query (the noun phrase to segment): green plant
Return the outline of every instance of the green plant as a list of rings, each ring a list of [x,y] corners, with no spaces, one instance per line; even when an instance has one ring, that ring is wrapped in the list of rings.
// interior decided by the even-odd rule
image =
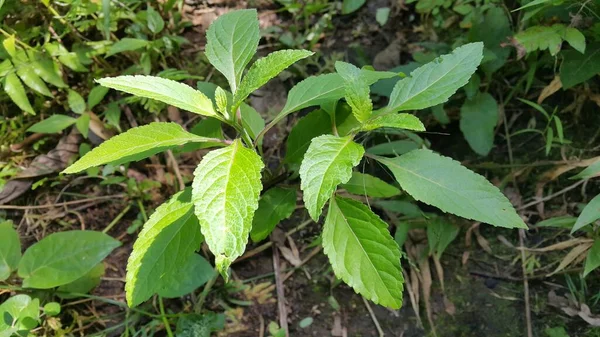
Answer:
[[[200,81],[197,90],[177,82],[150,76],[123,76],[97,80],[101,85],[143,97],[154,99],[227,124],[237,131],[238,137],[232,140],[191,134],[175,123],[154,123],[129,130],[103,143],[66,169],[63,173],[75,173],[103,164],[115,165],[142,159],[156,153],[190,143],[209,143],[219,148],[208,153],[197,166],[192,186],[175,195],[152,215],[139,236],[128,262],[126,290],[128,305],[136,306],[161,290],[168,282],[168,276],[187,262],[204,240],[215,257],[216,270],[228,281],[230,265],[243,254],[249,235],[257,239],[265,238],[278,221],[289,216],[295,207],[294,193],[274,186],[288,173],[267,169],[263,165],[261,139],[267,131],[290,114],[307,107],[321,106],[296,124],[289,137],[285,166],[298,173],[305,207],[313,220],[318,221],[325,205],[329,204],[322,235],[322,244],[336,275],[365,297],[377,303],[394,308],[401,307],[403,282],[400,264],[400,250],[387,228],[387,224],[364,203],[336,194],[337,186],[350,182],[353,170],[365,157],[364,147],[354,141],[358,134],[384,128],[424,131],[424,125],[414,116],[400,111],[419,110],[443,103],[459,88],[466,84],[482,59],[483,43],[467,44],[413,71],[411,75],[397,82],[385,107],[374,111],[369,86],[381,79],[395,77],[396,73],[360,69],[348,63],[336,62],[336,72],[307,78],[292,88],[281,112],[266,126],[258,114],[243,102],[250,94],[293,63],[313,54],[304,50],[282,50],[259,59],[243,74],[255,53],[260,39],[256,10],[240,10],[220,16],[207,31],[206,55],[213,66],[227,78],[231,92]],[[416,149],[398,157],[391,158],[369,154],[365,156],[385,165],[393,174],[403,190],[418,200],[454,214],[505,228],[527,228],[506,197],[483,177],[465,168],[455,161],[426,149]],[[276,219],[254,219],[256,211],[271,214]],[[383,181],[357,176],[365,181],[387,184]],[[292,175],[288,182],[293,184],[298,175]],[[394,186],[388,186],[388,193],[395,194]]]

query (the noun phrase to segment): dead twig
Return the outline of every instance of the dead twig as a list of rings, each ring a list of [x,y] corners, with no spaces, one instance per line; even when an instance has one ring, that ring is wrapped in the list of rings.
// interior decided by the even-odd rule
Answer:
[[[289,330],[287,318],[287,310],[285,304],[285,294],[283,286],[283,282],[280,271],[280,257],[278,249],[273,249],[273,265],[276,284],[277,297],[278,305],[279,318],[280,326],[285,332],[286,337],[289,337]]]
[[[367,300],[363,297],[361,295],[362,300],[370,315],[372,320],[374,323],[378,332],[379,336],[382,337],[385,335],[376,317],[376,316]]]
[[[84,203],[94,201],[106,201],[118,199],[126,197],[126,194],[115,194],[117,195],[100,196],[83,199],[51,204],[31,206],[22,206],[4,205],[0,205],[0,209],[13,210],[27,210],[42,209],[58,207]]]

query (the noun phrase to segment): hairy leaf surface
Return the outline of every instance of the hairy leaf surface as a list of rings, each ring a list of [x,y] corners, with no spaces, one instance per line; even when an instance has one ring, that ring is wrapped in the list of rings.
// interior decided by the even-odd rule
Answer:
[[[227,281],[227,272],[231,263],[244,252],[252,224],[254,213],[258,207],[259,194],[262,188],[261,177],[261,171],[264,166],[260,157],[253,151],[244,147],[238,138],[232,145],[209,153],[205,156],[194,172],[193,191],[193,200],[195,207],[195,213],[199,220],[202,232],[211,251],[216,256],[216,267]]]
[[[360,129],[364,131],[369,131],[385,127],[393,128],[397,128],[416,131],[425,131],[425,128],[422,122],[415,116],[410,114],[404,113],[394,113],[390,114],[386,114],[379,117],[375,117],[366,122]]]
[[[127,301],[130,307],[136,306],[146,300],[169,284],[173,275],[177,274],[178,270],[184,266],[195,251],[199,249],[203,239],[200,231],[200,227],[197,219],[194,215],[194,206],[191,200],[191,187],[174,195],[170,200],[159,206],[146,223],[138,236],[128,261],[125,288]]]
[[[159,122],[156,122],[146,125],[130,129],[126,132],[111,138],[89,152],[62,172],[67,173],[76,173],[95,166],[111,163],[116,165],[145,158],[168,149],[191,142],[215,142],[216,140],[195,135],[186,131],[179,125],[175,123]]]
[[[254,216],[252,227],[250,234],[251,238],[254,242],[258,242],[266,238],[272,231],[279,222],[291,216],[296,206],[296,190],[287,188],[275,187],[270,189],[261,196],[259,202],[259,206]]]
[[[388,231],[388,225],[384,222],[364,204],[354,200],[338,197],[331,199],[322,235],[322,242],[325,254],[327,255],[337,277],[342,279],[357,292],[375,303],[392,308],[399,309],[402,303],[403,278],[400,266],[400,249]]]
[[[352,109],[352,113],[359,122],[365,122],[371,115],[373,109],[373,105],[370,96],[370,89],[363,77],[360,69],[353,65],[345,62],[339,61],[335,63],[336,72],[343,78],[345,83],[344,86],[345,97],[348,104]]]
[[[137,76],[122,76],[111,78],[105,78],[97,80],[101,85],[135,95],[139,97],[154,99],[173,106],[198,114],[208,116],[216,116],[212,101],[200,92],[185,84],[163,78],[151,76]]]
[[[375,158],[388,167],[392,172],[402,188],[417,200],[421,201],[439,208],[443,211],[467,218],[501,227],[512,228],[527,228],[507,198],[494,186],[482,176],[471,171],[464,167],[458,162],[425,149],[419,149],[392,159],[380,157]]]
[[[352,168],[359,163],[365,151],[362,146],[354,142],[350,136],[344,137],[338,137],[331,135],[324,135],[313,139],[305,155],[300,168],[301,186],[305,206],[313,220],[318,221],[322,211],[322,208],[340,183],[346,183],[352,177]]]

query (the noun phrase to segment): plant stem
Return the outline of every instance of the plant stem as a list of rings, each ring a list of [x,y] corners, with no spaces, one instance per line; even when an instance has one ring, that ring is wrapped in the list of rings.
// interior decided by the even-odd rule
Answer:
[[[116,216],[102,232],[106,234],[110,229],[115,226],[130,209],[131,208],[131,204],[130,204],[122,211]]]
[[[158,296],[159,302],[159,307],[161,315],[162,320],[165,326],[165,327],[168,337],[174,337],[173,333],[171,329],[170,324],[167,317],[166,317],[164,309],[164,305],[163,300],[161,296]]]
[[[215,269],[215,275],[208,281],[203,290],[200,296],[200,297],[194,306],[194,312],[196,313],[200,313],[201,311],[208,294],[215,283],[219,276],[219,274]]]

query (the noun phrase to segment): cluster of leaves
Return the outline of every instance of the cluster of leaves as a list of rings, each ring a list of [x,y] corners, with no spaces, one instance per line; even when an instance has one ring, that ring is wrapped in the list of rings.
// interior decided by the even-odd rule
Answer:
[[[239,138],[231,140],[190,133],[177,124],[159,122],[131,129],[103,143],[66,169],[64,173],[76,173],[91,167],[110,163],[115,165],[144,158],[156,153],[190,143],[205,143],[220,147],[204,156],[195,171],[192,186],[174,196],[154,213],[140,234],[128,263],[126,288],[128,305],[138,305],[163,288],[174,270],[187,270],[184,266],[204,240],[215,257],[216,268],[227,281],[230,266],[244,251],[249,235],[254,240],[264,239],[279,221],[289,216],[295,207],[297,190],[290,188],[274,187],[263,191],[262,175],[271,176],[277,173],[264,168],[260,139],[270,128],[290,114],[304,108],[315,106],[321,107],[299,121],[290,134],[285,162],[289,169],[298,172],[304,205],[313,219],[318,221],[326,204],[329,203],[322,234],[322,244],[336,275],[365,297],[377,303],[394,308],[401,307],[403,280],[400,265],[400,249],[388,231],[388,225],[365,204],[335,192],[340,186],[363,193],[368,183],[386,187],[383,192],[375,188],[382,197],[397,195],[397,188],[371,176],[351,172],[363,159],[366,150],[354,140],[359,133],[385,128],[424,131],[424,126],[416,117],[403,111],[423,109],[443,103],[457,90],[468,82],[483,58],[483,43],[470,43],[419,68],[395,84],[388,105],[375,111],[370,96],[370,85],[382,79],[397,77],[397,73],[360,69],[348,63],[336,62],[336,73],[309,77],[290,89],[286,104],[277,116],[268,124],[244,101],[250,94],[293,63],[313,54],[304,50],[285,50],[272,53],[255,61],[245,74],[245,69],[255,54],[260,39],[256,10],[239,10],[220,16],[207,31],[206,55],[213,66],[226,77],[231,92],[200,82],[197,90],[177,82],[150,76],[123,76],[98,80],[101,85],[143,97],[157,100],[215,120],[236,130]],[[388,167],[403,190],[418,200],[457,215],[506,228],[524,228],[525,224],[499,190],[483,178],[452,160],[425,149],[418,149],[398,157],[368,156]],[[260,219],[256,214],[269,216]]]

